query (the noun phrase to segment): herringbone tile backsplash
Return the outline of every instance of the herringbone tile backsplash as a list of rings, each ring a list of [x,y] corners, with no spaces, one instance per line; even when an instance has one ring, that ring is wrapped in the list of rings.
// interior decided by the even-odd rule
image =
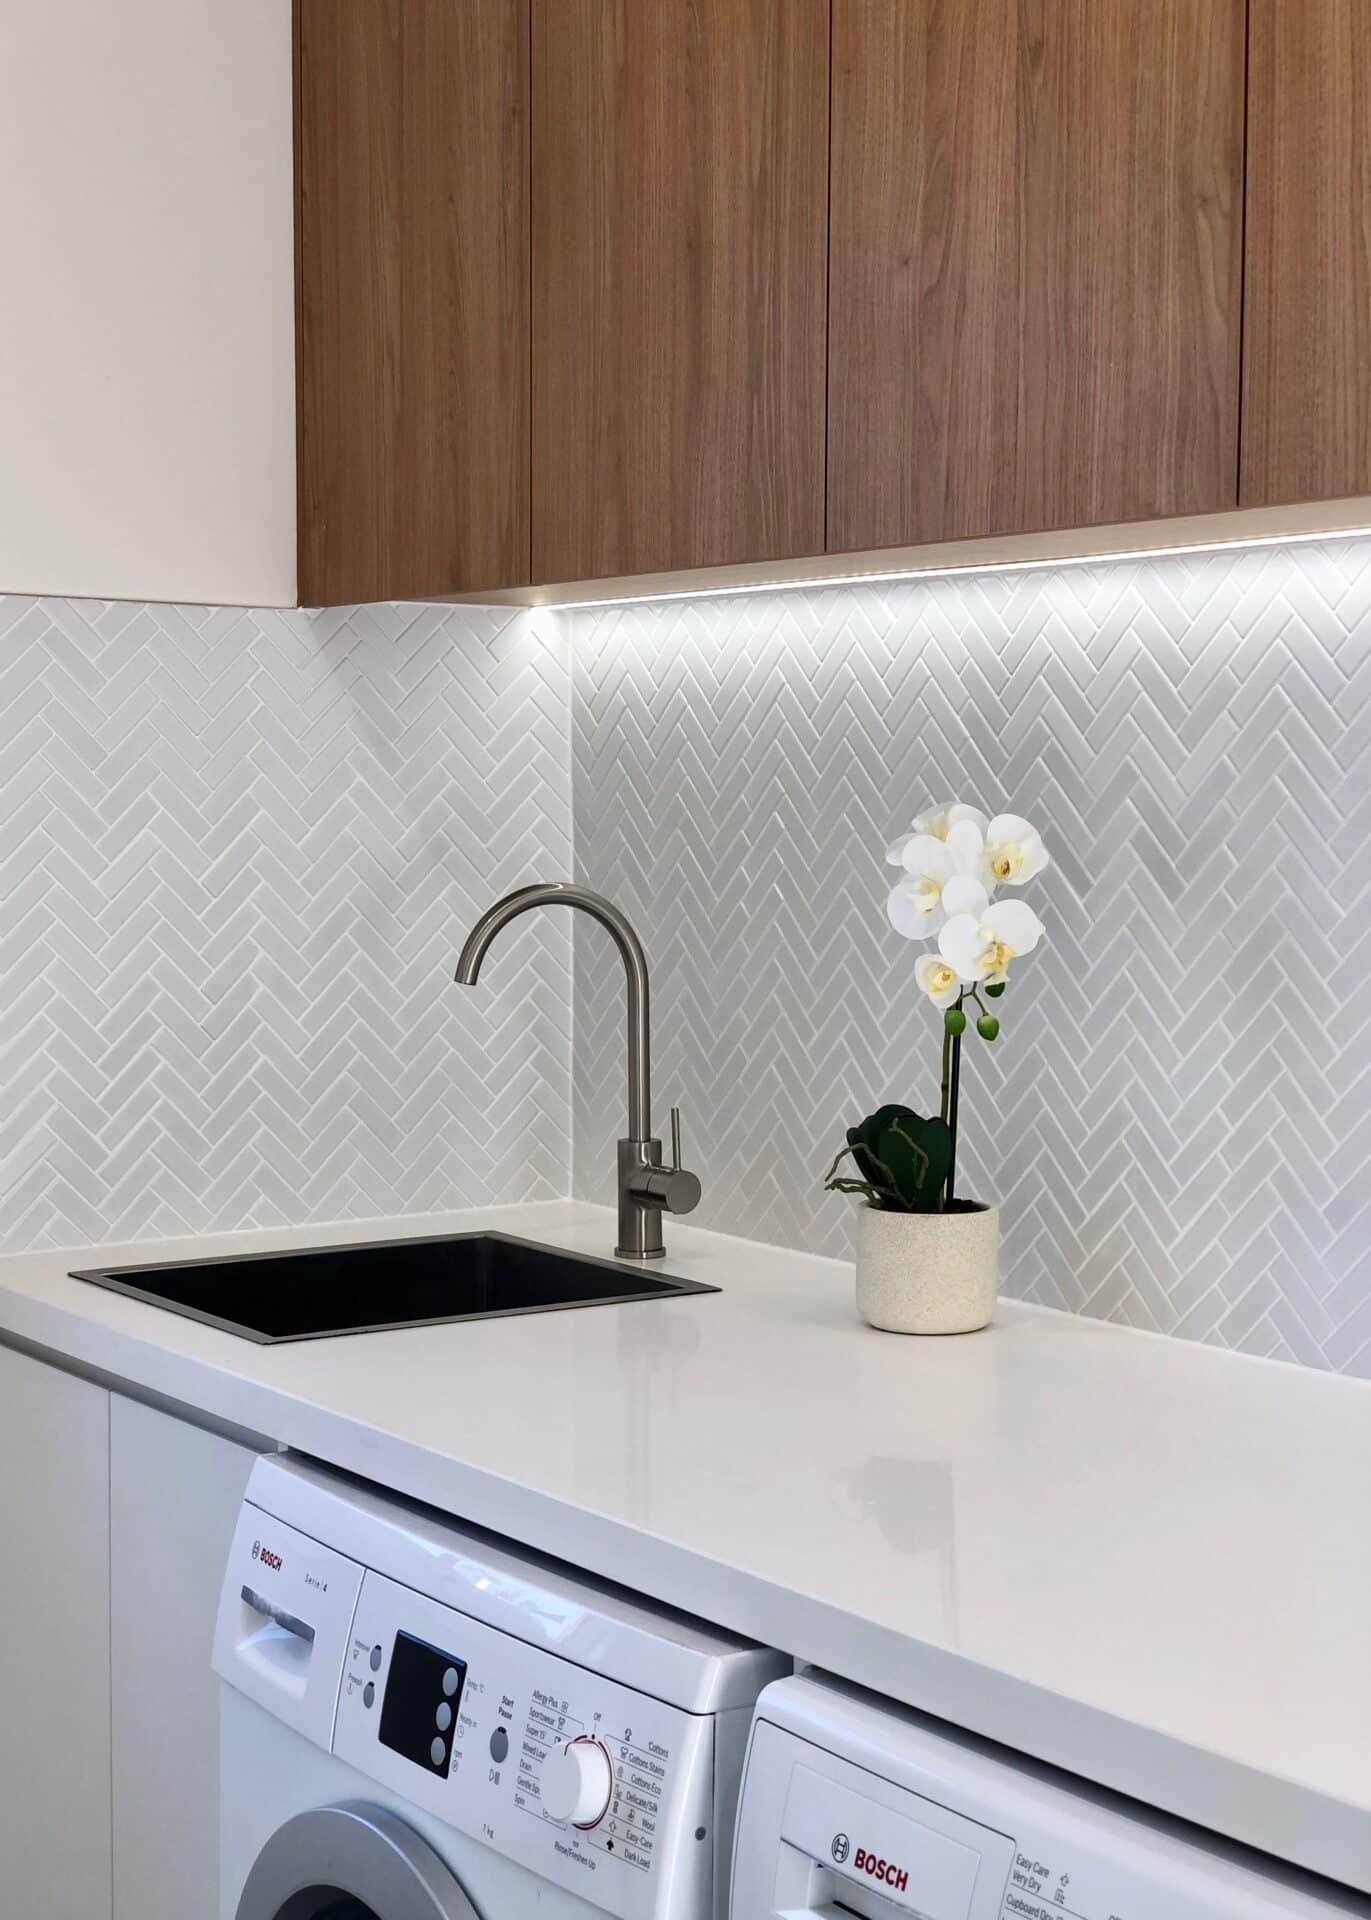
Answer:
[[[537,915],[511,931],[476,992],[455,988],[450,971],[467,924],[500,890],[569,867],[571,842],[567,668],[556,627],[486,610],[380,606],[316,615],[8,599],[0,608],[0,1247],[62,1244],[432,1210],[490,1200],[564,1195],[569,1181],[570,928],[561,916]]]
[[[464,927],[500,890],[570,870],[580,877],[620,901],[642,929],[654,970],[659,1125],[672,1098],[685,1108],[687,1159],[705,1178],[703,1225],[842,1255],[850,1248],[851,1205],[819,1190],[842,1125],[884,1097],[934,1104],[938,1027],[911,979],[916,950],[886,929],[881,845],[930,797],[1016,805],[1048,833],[1056,863],[1035,892],[1050,931],[1004,1001],[1001,1041],[967,1048],[965,1185],[1003,1201],[1007,1290],[1061,1307],[1371,1376],[1371,542],[967,580],[695,601],[551,618],[411,605],[312,615],[0,599],[0,1248],[374,1216],[566,1192],[577,1193],[608,1201],[624,1096],[621,975],[595,929],[577,930],[574,1005],[569,918],[533,915],[513,929],[475,994],[450,985]]]
[[[611,895],[641,928],[654,970],[658,1126],[671,1099],[683,1105],[688,1162],[704,1177],[703,1225],[838,1255],[850,1249],[853,1203],[820,1192],[821,1176],[846,1123],[889,1097],[936,1105],[937,1024],[913,983],[914,948],[886,928],[881,847],[925,802],[960,797],[1026,812],[1048,836],[1056,864],[1033,892],[1050,932],[1002,1001],[1004,1032],[994,1048],[967,1044],[964,1189],[1003,1201],[1005,1285],[1012,1294],[1133,1324],[1371,1377],[1371,542],[896,586],[704,600],[572,615],[575,841],[579,878]],[[576,934],[575,1191],[604,1201],[623,1120],[622,979],[594,929]]]

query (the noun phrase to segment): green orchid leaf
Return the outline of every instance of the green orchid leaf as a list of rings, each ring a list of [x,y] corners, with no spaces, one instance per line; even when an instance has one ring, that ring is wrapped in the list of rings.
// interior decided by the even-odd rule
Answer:
[[[846,1145],[838,1151],[825,1183],[829,1190],[863,1194],[872,1205],[886,1211],[933,1212],[941,1209],[952,1153],[952,1138],[948,1126],[938,1117],[925,1118],[903,1104],[888,1103],[845,1132]],[[839,1167],[850,1154],[857,1178],[839,1177]]]

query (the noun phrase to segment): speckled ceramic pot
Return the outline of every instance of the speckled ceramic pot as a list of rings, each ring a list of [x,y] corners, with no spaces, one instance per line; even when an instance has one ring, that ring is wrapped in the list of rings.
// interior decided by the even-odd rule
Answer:
[[[874,1327],[887,1331],[926,1335],[949,1335],[982,1329],[992,1318],[998,1287],[999,1208],[977,1205],[948,1213],[910,1214],[863,1206],[858,1213],[856,1260],[856,1300],[861,1317]]]

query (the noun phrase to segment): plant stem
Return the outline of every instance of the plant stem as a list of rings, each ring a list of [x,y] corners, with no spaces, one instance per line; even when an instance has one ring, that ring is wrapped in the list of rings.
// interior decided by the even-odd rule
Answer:
[[[945,1037],[944,1099],[944,1115],[951,1135],[951,1147],[944,1199],[944,1208],[950,1208],[954,1199],[956,1164],[961,1052],[961,1035]]]

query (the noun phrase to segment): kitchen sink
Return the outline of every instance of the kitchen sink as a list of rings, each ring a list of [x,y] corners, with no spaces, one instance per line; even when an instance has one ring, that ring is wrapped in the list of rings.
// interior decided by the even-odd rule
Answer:
[[[702,1283],[646,1273],[640,1266],[562,1251],[501,1233],[475,1233],[78,1271],[70,1275],[259,1343],[268,1344],[582,1307],[650,1301],[720,1291]]]

